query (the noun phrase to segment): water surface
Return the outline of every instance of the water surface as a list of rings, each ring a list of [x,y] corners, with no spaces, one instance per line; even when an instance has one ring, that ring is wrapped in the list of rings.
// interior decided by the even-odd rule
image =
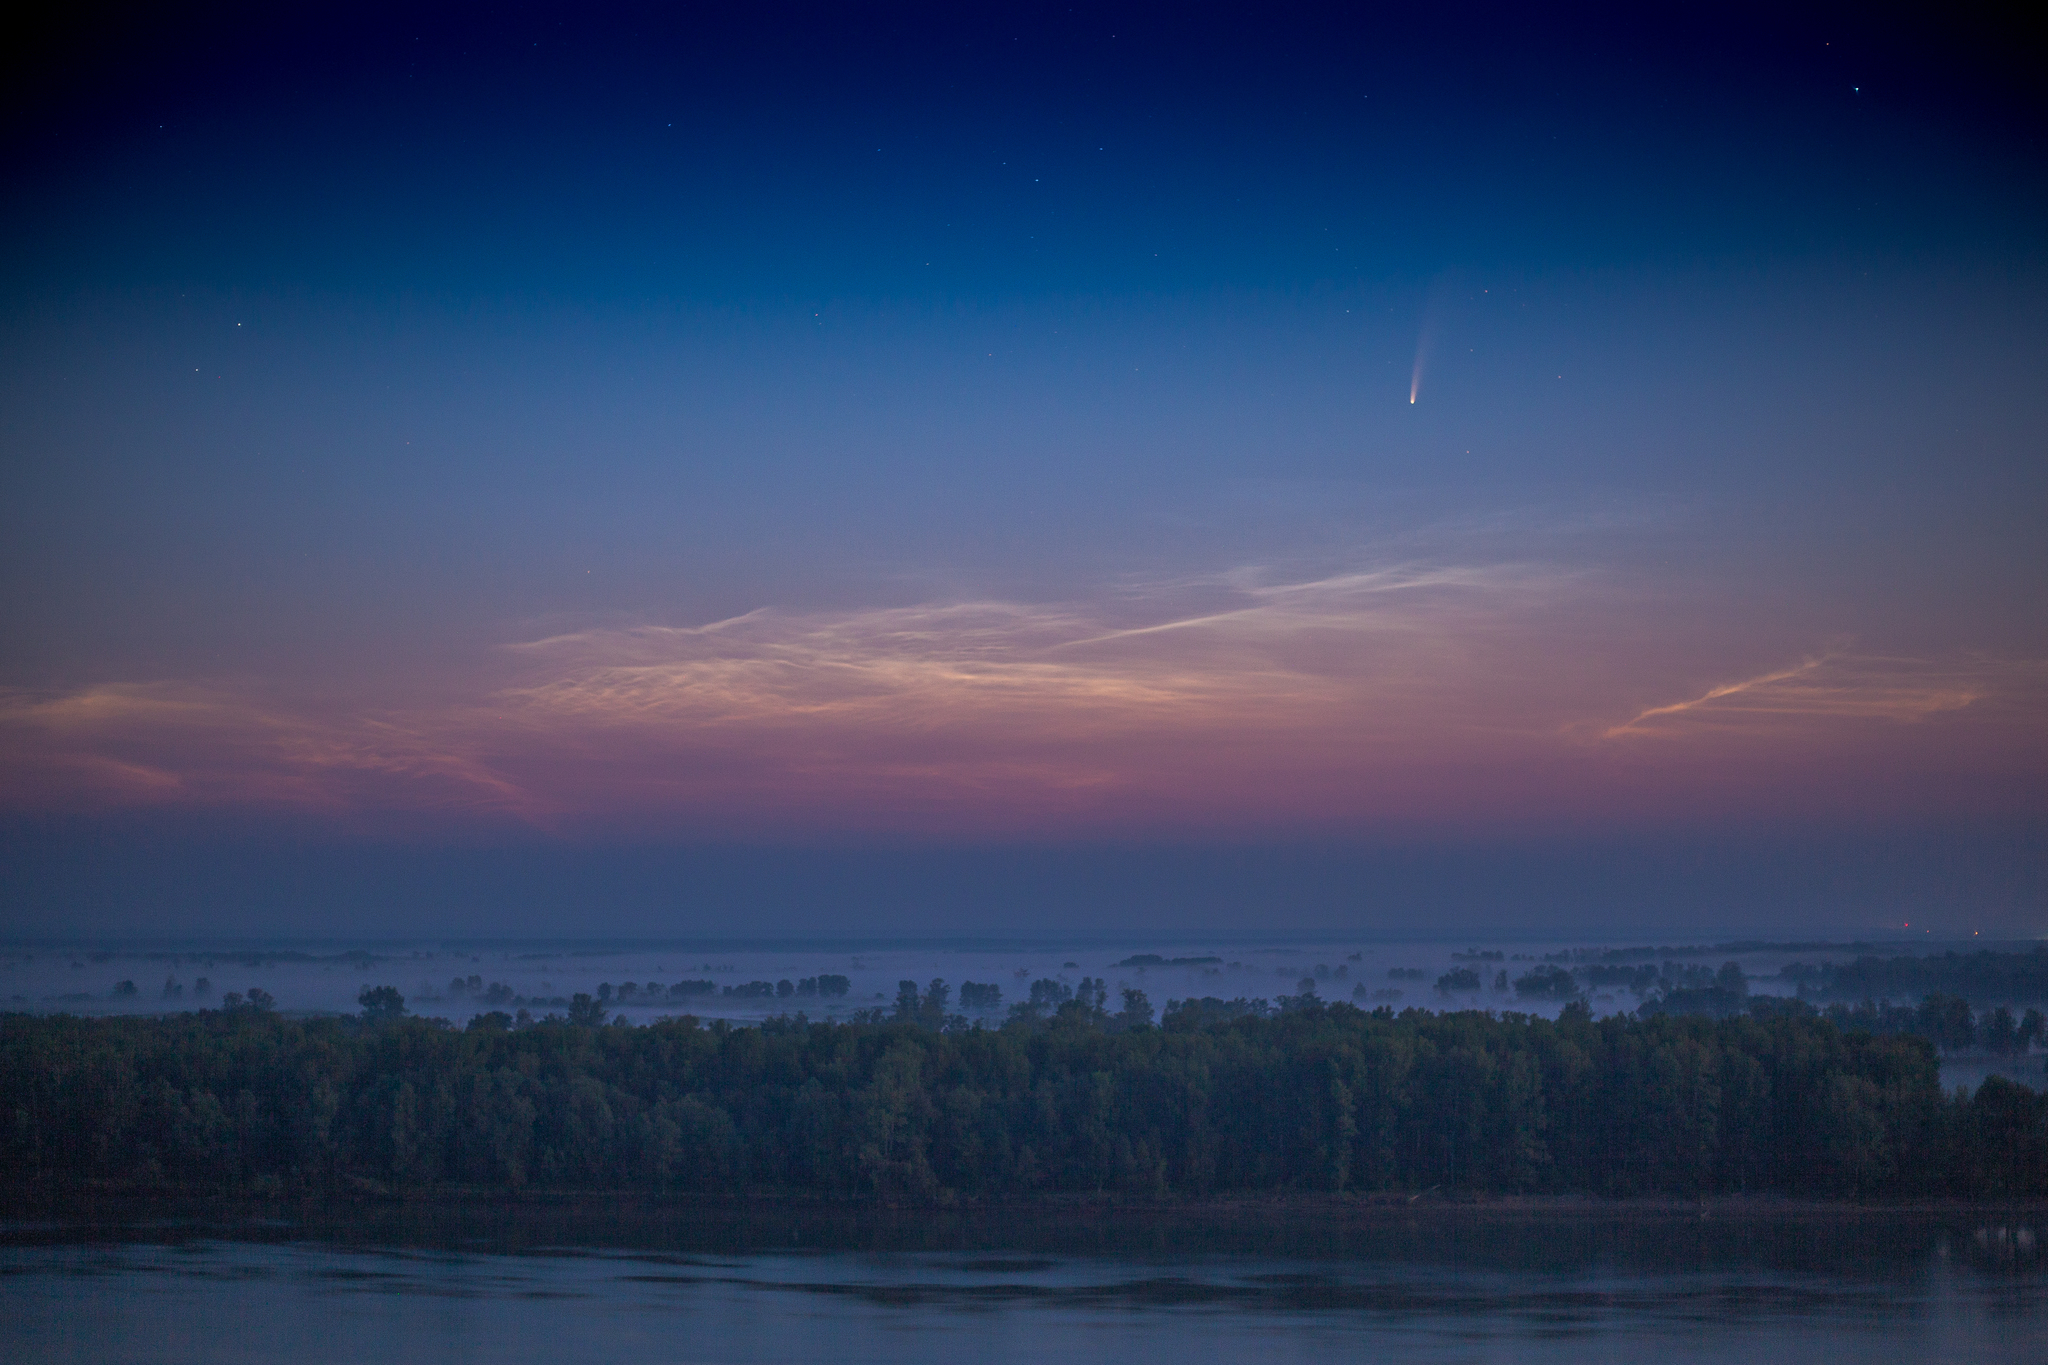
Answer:
[[[237,1225],[173,1218],[105,1227],[52,1221],[8,1225],[0,1256],[0,1353],[10,1360],[70,1362],[558,1362],[579,1359],[715,1362],[1202,1361],[1968,1361],[2048,1359],[2048,1284],[2037,1219],[2028,1214],[1702,1218],[1571,1214],[1492,1217],[1436,1210],[1324,1226],[1309,1217],[1189,1220],[1044,1215],[1019,1222],[847,1214],[723,1222],[673,1214],[327,1224],[283,1218]]]

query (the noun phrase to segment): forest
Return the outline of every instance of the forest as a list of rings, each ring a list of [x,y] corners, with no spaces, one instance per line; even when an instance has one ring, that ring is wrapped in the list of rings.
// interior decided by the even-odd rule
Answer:
[[[1771,1191],[1821,1198],[2048,1195],[2048,1097],[1995,1077],[1971,1095],[1941,1091],[1936,1046],[1925,1037],[1845,1026],[1807,1011],[1599,1018],[1574,1003],[1556,1020],[1511,1013],[1368,1010],[1302,995],[1281,1002],[1175,1001],[1159,1020],[1137,990],[1111,1013],[1099,985],[985,1028],[943,1013],[944,995],[909,984],[893,1017],[827,1024],[792,1015],[747,1027],[683,1018],[634,1027],[582,996],[570,1016],[517,1027],[497,1011],[462,1026],[407,1016],[396,990],[365,990],[363,1017],[293,1019],[253,1005],[151,1017],[0,1016],[0,1188],[15,1193],[79,1187],[240,1191],[621,1189],[919,1201],[1006,1200],[1095,1192],[1148,1200],[1291,1191],[1679,1195]]]

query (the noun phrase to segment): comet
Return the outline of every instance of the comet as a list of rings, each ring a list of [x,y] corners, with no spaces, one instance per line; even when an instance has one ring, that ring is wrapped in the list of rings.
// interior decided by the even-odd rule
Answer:
[[[1419,329],[1414,362],[1411,374],[1409,402],[1412,406],[1417,402],[1428,359],[1431,351],[1438,307],[1437,301],[1433,298],[1426,303]]]

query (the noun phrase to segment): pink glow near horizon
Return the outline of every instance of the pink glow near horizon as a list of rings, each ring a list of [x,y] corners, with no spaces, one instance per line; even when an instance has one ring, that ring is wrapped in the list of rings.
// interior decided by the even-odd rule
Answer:
[[[2048,670],[2033,662],[1885,657],[1839,648],[1713,681],[1557,643],[1585,636],[1600,590],[1566,573],[1500,566],[1396,566],[1288,583],[1249,573],[1132,589],[1089,603],[958,602],[811,614],[765,610],[700,626],[604,626],[509,645],[477,671],[471,690],[401,705],[366,697],[345,704],[202,680],[103,683],[61,695],[0,697],[0,763],[8,805],[23,811],[173,806],[292,809],[342,821],[413,814],[573,831],[615,827],[688,836],[877,831],[944,837],[1222,830],[1320,830],[1673,817],[1702,810],[1849,814],[1870,808],[1873,773],[1923,777],[1884,785],[1884,800],[2012,801],[2012,755],[2042,748]]]

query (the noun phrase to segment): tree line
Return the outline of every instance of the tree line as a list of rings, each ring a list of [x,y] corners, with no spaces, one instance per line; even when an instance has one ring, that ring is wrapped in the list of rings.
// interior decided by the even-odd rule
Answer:
[[[1881,1033],[1908,1033],[1926,1037],[1947,1051],[1981,1047],[1996,1054],[2017,1055],[2048,1039],[2048,1020],[2039,1008],[2001,1003],[1977,1010],[1971,1000],[2048,998],[2048,949],[2020,953],[1991,951],[1905,959],[1862,958],[1849,965],[1790,963],[1780,975],[1797,983],[1797,997],[1751,997],[1747,977],[1737,962],[1725,962],[1718,970],[1682,962],[1581,965],[1570,970],[1545,962],[1510,980],[1507,970],[1497,970],[1492,984],[1496,994],[1512,990],[1518,1001],[1553,1002],[1582,999],[1591,989],[1625,987],[1639,998],[1638,1015],[1672,1014],[1725,1016],[1772,1011],[1824,1015],[1841,1027]],[[1456,968],[1437,979],[1437,990],[1444,995],[1481,989],[1480,974],[1469,968]],[[1919,997],[1918,1005],[1894,1002],[1894,996]],[[1389,978],[1418,975],[1394,969]]]
[[[1849,963],[1790,963],[1781,975],[1796,982],[1801,998],[1849,1000],[1916,1000],[1933,993],[1957,996],[1979,1004],[2048,1004],[2048,943],[2023,950],[1986,950],[1907,957],[1862,956]]]
[[[910,983],[888,1018],[824,1024],[793,1015],[748,1028],[690,1019],[605,1024],[602,1006],[583,996],[569,1019],[515,1027],[498,1011],[463,1027],[405,1016],[396,990],[365,991],[365,1017],[296,1019],[251,1006],[152,1018],[0,1015],[0,1182],[13,1191],[78,1185],[321,1191],[357,1187],[745,1192],[901,1200],[1012,1199],[1085,1191],[1160,1198],[1287,1190],[1657,1194],[1763,1191],[1829,1197],[2048,1195],[2048,1097],[1995,1078],[1970,1095],[1942,1092],[1933,1043],[1793,1012],[1596,1019],[1579,1003],[1557,1018],[1329,1005],[1307,994],[1266,1002],[1178,1001],[1159,1018],[1136,990],[1113,1012],[1099,981],[1060,999],[1051,991],[996,1028],[968,1023]]]

